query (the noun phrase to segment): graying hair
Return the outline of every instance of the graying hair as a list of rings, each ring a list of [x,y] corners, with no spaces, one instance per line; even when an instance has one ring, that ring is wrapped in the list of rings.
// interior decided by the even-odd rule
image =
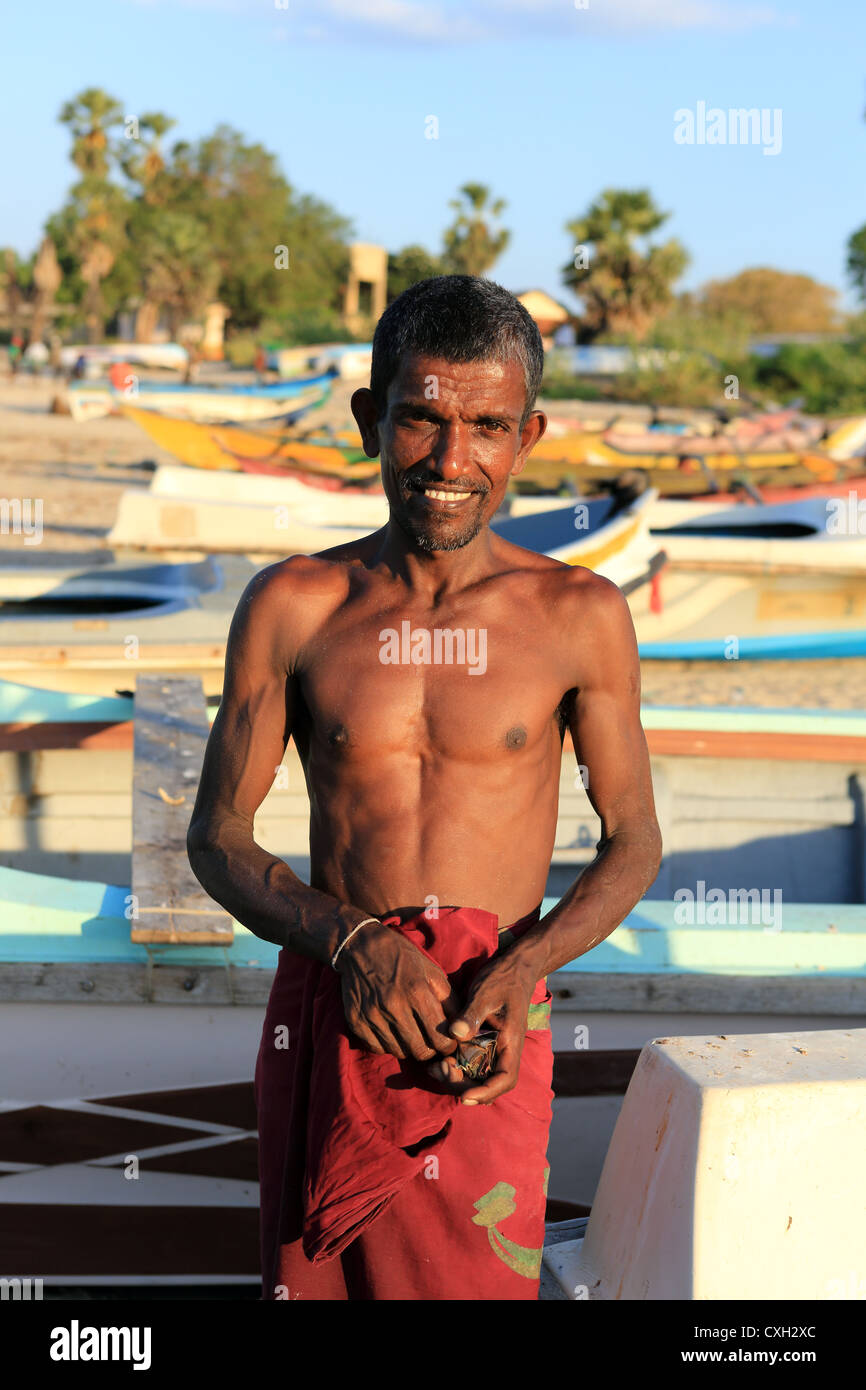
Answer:
[[[454,363],[518,360],[523,370],[526,388],[525,408],[520,422],[521,429],[534,406],[543,375],[544,355],[540,333],[534,319],[512,293],[487,278],[464,275],[447,275],[420,281],[404,290],[384,312],[377,325],[373,340],[370,388],[376,401],[379,419],[386,413],[388,387],[398,373],[402,358],[414,354],[441,358]]]

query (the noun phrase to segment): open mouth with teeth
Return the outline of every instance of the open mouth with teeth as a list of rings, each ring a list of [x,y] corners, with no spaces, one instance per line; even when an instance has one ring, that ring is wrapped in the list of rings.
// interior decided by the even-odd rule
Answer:
[[[406,488],[411,495],[418,496],[430,501],[445,503],[456,503],[465,501],[471,497],[479,494],[479,490],[474,488],[447,486],[438,485],[431,483],[418,482],[413,480],[406,483]]]

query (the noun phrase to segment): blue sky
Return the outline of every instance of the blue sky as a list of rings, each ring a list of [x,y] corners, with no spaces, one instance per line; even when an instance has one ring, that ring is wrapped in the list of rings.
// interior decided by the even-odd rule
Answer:
[[[564,224],[581,213],[604,186],[647,187],[671,217],[664,231],[683,240],[693,259],[681,288],[762,264],[807,273],[844,291],[845,241],[865,221],[866,6],[859,0],[774,0],[591,0],[581,9],[570,0],[318,0],[168,0],[48,0],[6,9],[3,27],[3,191],[0,242],[29,254],[72,180],[67,133],[55,120],[62,102],[90,84],[107,88],[131,114],[159,108],[178,119],[174,137],[194,139],[224,120],[274,150],[294,187],[326,199],[354,221],[357,237],[396,248],[414,241],[438,250],[450,199],[466,180],[482,181],[506,201],[512,244],[492,273],[512,290],[538,286],[561,296],[560,268],[571,255]],[[758,145],[675,144],[674,113],[703,101],[710,107],[782,110],[782,152],[767,156]],[[439,139],[425,139],[425,120],[437,116]]]

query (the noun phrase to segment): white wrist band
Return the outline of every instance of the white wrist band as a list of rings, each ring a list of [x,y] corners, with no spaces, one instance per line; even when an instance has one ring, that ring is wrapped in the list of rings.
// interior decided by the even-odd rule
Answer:
[[[372,917],[368,917],[359,922],[347,935],[340,944],[331,959],[332,968],[336,969],[336,963],[341,951],[357,932],[364,926],[370,923],[381,925],[379,919]]]

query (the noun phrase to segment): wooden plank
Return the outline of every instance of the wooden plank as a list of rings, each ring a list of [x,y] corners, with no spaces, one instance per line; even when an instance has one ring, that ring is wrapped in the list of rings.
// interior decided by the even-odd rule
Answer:
[[[638,975],[562,972],[549,976],[555,1014],[576,1010],[662,1013],[791,1015],[859,1020],[866,1018],[866,987],[862,978],[843,976],[795,978],[788,976],[756,976],[643,973]],[[273,967],[173,964],[169,954],[151,968],[141,964],[113,962],[88,963],[0,962],[0,1002],[127,1004],[239,1005],[260,1008],[266,1005],[274,977]]]
[[[743,730],[717,730],[707,729],[649,728],[645,730],[651,756],[683,756],[837,763],[866,766],[866,738],[856,735],[813,734]],[[0,751],[60,748],[132,748],[133,721],[104,722],[58,721],[0,723]],[[580,787],[575,785],[576,769],[570,742],[567,738],[560,782],[564,794],[572,793],[580,800]]]
[[[150,674],[164,669],[222,669],[225,661],[225,643],[206,642],[200,643],[179,641],[175,642],[150,642],[135,663],[135,671],[131,672],[132,663],[125,659],[120,644],[70,643],[63,645],[41,644],[4,644],[0,653],[0,672],[7,680],[11,671],[44,671],[54,669],[61,673],[73,669],[122,671],[125,680],[145,669]]]
[[[112,1283],[134,1283],[143,1279],[213,1277],[215,1273],[229,1283],[242,1279],[259,1285],[258,1211],[256,1207],[205,1206],[192,1203],[187,1207],[148,1205],[76,1205],[57,1202],[5,1204],[3,1212],[2,1260],[4,1270],[39,1270],[47,1284],[109,1277]]]
[[[131,749],[133,740],[133,721],[110,722],[96,721],[86,722],[64,721],[60,722],[26,723],[10,723],[0,724],[0,751],[36,751],[52,749]]]
[[[561,1008],[566,1000],[571,1008],[588,1011],[663,1012],[782,1015],[866,1017],[866,984],[861,976],[815,976],[672,973],[639,974],[561,971],[548,977],[548,985]]]
[[[204,694],[200,678],[173,679],[140,673],[136,681],[133,762],[132,942],[144,944],[171,943],[230,945],[233,939],[233,918],[207,896],[191,870],[186,849],[186,838],[209,730]]]
[[[866,763],[866,739],[855,735],[812,734],[751,731],[715,730],[708,728],[704,730],[670,729],[649,729],[645,731],[651,755],[695,756],[862,764]]]

